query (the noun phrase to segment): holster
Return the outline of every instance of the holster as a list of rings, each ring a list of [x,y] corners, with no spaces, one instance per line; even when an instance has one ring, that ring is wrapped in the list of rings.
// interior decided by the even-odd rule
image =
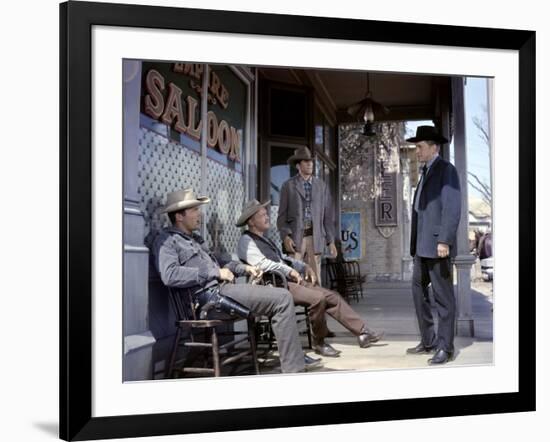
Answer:
[[[231,298],[221,294],[219,285],[207,289],[199,293],[195,297],[195,309],[199,314],[199,319],[232,319],[238,317],[247,319],[252,316],[251,312],[248,308]]]

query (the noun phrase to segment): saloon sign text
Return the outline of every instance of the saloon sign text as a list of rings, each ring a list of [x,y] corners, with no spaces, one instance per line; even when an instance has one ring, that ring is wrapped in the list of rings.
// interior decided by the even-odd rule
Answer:
[[[189,95],[184,98],[182,89],[172,82],[166,83],[164,78],[156,69],[150,69],[147,73],[145,81],[146,93],[143,104],[143,111],[152,118],[168,125],[178,132],[187,135],[196,140],[200,139],[203,123],[202,119],[196,120],[196,111],[199,104],[197,99]],[[216,148],[222,153],[228,156],[231,160],[240,161],[241,136],[238,130],[223,119],[219,120],[215,113],[210,110],[207,114],[207,145],[212,148]],[[217,103],[225,110],[229,104],[229,93],[214,71],[209,74],[208,89],[208,99],[210,103]],[[190,84],[201,96],[202,91],[201,82],[203,71],[202,65],[192,64],[176,63],[173,67],[174,71],[191,77]]]

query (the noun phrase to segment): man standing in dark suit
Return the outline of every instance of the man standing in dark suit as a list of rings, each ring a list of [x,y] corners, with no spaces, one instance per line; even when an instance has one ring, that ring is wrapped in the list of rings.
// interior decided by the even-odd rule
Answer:
[[[448,141],[432,126],[418,126],[415,137],[406,140],[415,143],[418,160],[422,163],[422,174],[414,196],[412,215],[411,236],[411,255],[414,259],[413,264],[412,291],[422,341],[417,346],[406,350],[410,354],[419,354],[436,353],[428,361],[429,365],[444,364],[454,358],[454,342],[456,303],[454,295],[451,258],[456,256],[456,235],[461,213],[461,200],[459,178],[455,167],[450,163],[439,156],[440,146]],[[428,287],[431,282],[438,318],[438,328],[436,332],[428,294]]]

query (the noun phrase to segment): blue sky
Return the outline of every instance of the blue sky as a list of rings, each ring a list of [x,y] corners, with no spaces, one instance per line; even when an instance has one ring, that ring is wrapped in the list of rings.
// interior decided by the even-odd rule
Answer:
[[[483,78],[473,78],[471,77],[467,79],[465,90],[466,122],[467,160],[467,166],[469,171],[477,175],[481,180],[490,185],[490,164],[489,151],[488,147],[479,136],[479,131],[472,121],[476,117],[487,123],[487,79]],[[470,186],[469,191],[469,197],[480,197],[479,193]]]

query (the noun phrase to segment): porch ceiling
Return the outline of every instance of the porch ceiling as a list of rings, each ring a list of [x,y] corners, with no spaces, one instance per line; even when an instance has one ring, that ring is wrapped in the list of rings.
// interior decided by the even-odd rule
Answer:
[[[390,113],[386,115],[375,115],[377,120],[384,120],[425,119],[429,120],[437,118],[437,92],[448,77],[428,75],[412,74],[369,72],[369,87],[373,99],[390,109]],[[352,117],[347,114],[346,109],[352,104],[364,98],[367,91],[367,72],[349,71],[317,70],[308,70],[288,68],[260,68],[262,75],[269,80],[290,84],[314,87],[316,94],[316,98],[323,108],[339,123],[353,121]]]

